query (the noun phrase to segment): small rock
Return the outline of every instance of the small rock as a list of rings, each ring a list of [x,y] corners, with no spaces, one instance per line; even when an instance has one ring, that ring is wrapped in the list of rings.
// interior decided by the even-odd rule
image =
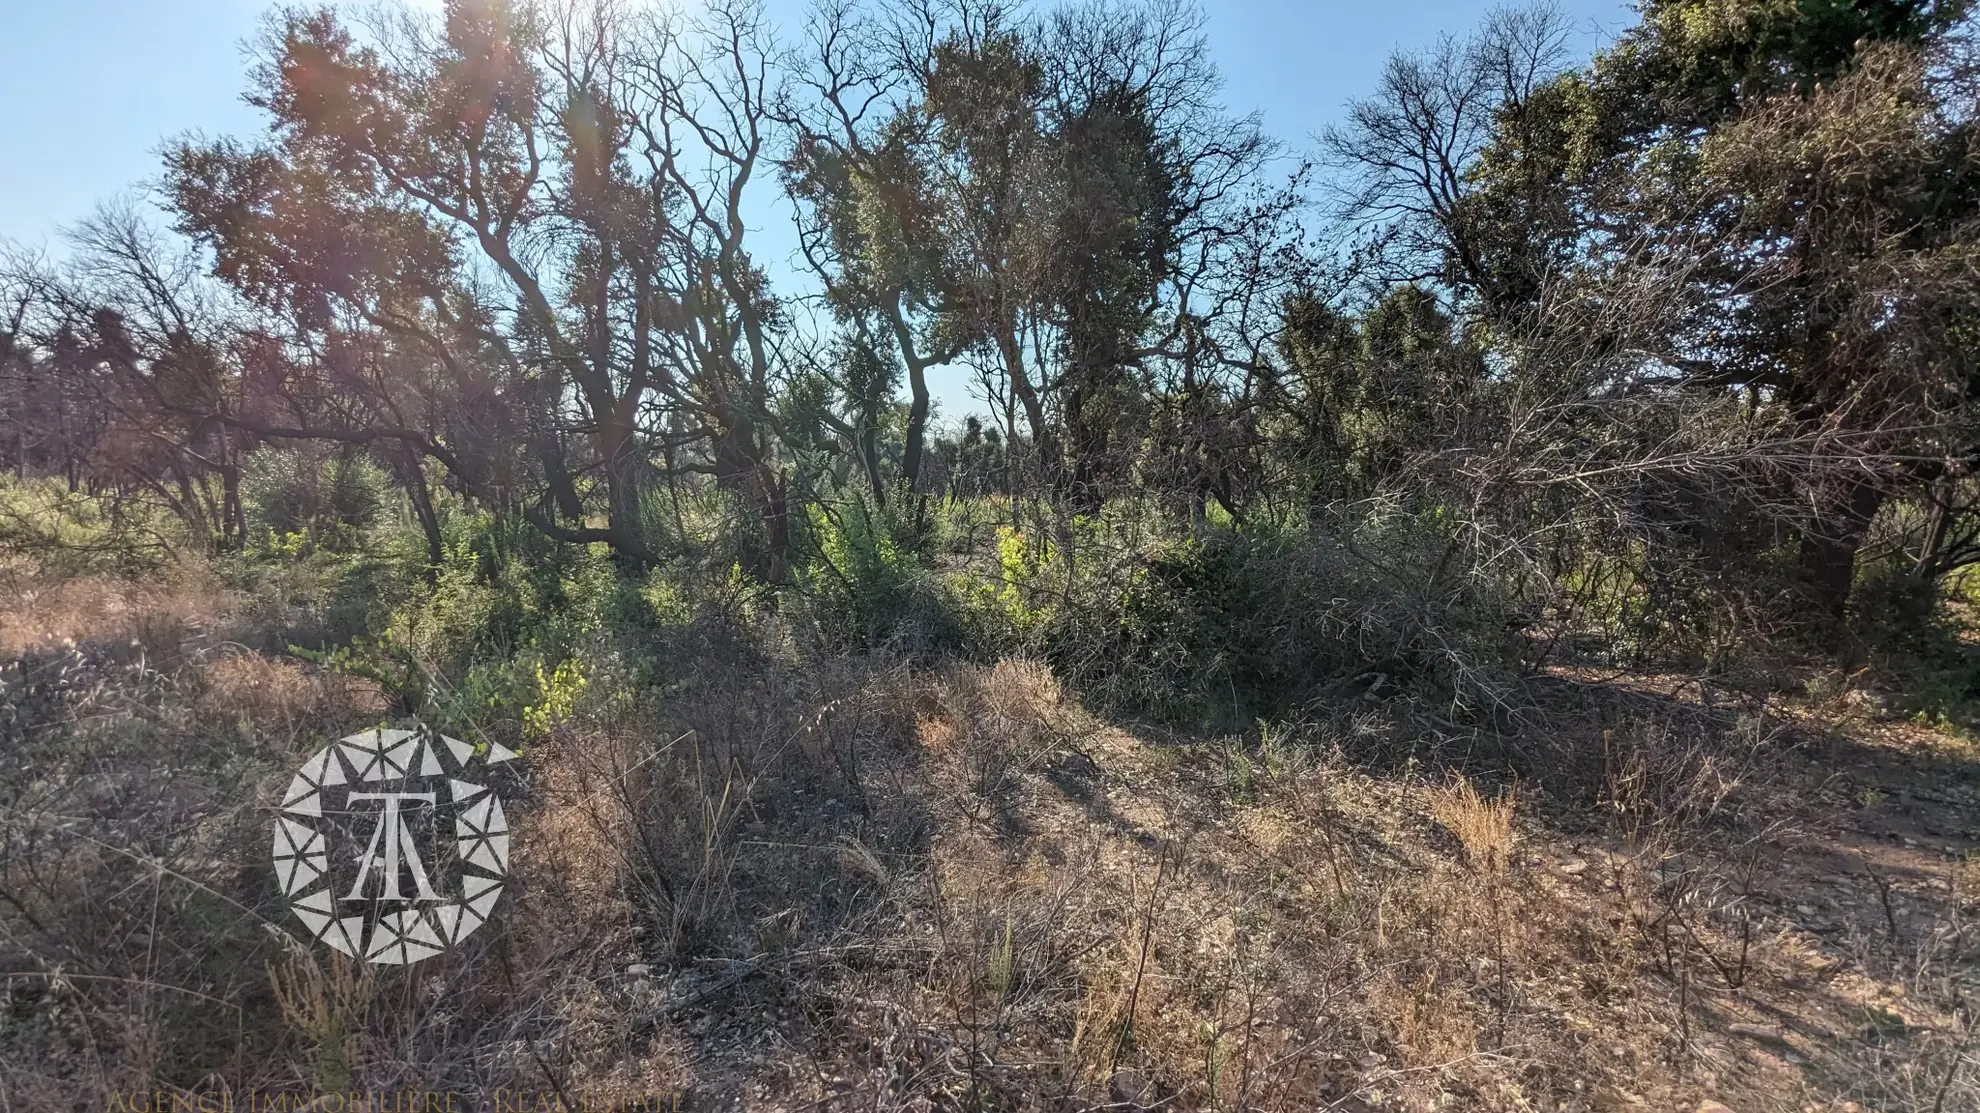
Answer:
[[[1140,1107],[1153,1101],[1157,1095],[1149,1079],[1133,1068],[1121,1068],[1114,1073],[1109,1083],[1111,1096],[1118,1102]]]
[[[1558,869],[1563,873],[1571,876],[1578,875],[1588,868],[1587,863],[1579,859],[1572,859],[1559,864]]]
[[[1696,1108],[1695,1113],[1735,1113],[1731,1108],[1715,1100],[1705,1099]]]

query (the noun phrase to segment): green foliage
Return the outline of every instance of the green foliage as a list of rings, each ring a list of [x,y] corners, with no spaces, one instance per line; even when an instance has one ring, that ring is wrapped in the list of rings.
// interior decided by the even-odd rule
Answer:
[[[1643,6],[1641,19],[1594,67],[1601,80],[1613,82],[1637,98],[1638,111],[1649,110],[1685,127],[1712,124],[1737,111],[1742,101],[1787,91],[1803,91],[1847,71],[1863,49],[1878,43],[1920,43],[1958,24],[1970,5],[1962,0],[1651,0]]]
[[[987,656],[1025,652],[1035,647],[1053,614],[1053,606],[1043,579],[1055,553],[1048,540],[1034,543],[1026,534],[1006,524],[995,527],[994,564],[989,568],[956,572],[947,577],[944,587],[956,606],[958,621],[967,632],[967,641],[977,654]]]
[[[289,653],[338,673],[371,680],[377,683],[399,713],[415,714],[425,706],[431,681],[418,657],[389,629],[377,639],[361,637],[321,652],[301,645],[289,645]]]
[[[1964,573],[1943,584],[1916,578],[1894,561],[1871,566],[1859,586],[1852,604],[1852,628],[1869,660],[1891,687],[1891,708],[1943,732],[1973,736],[1980,728],[1980,646],[1971,641],[1980,576]]]
[[[1117,515],[1071,520],[1061,543],[1033,544],[1008,527],[1000,529],[994,568],[951,575],[949,585],[972,650],[988,655],[1038,650],[1089,698],[1117,709],[1179,723],[1236,731],[1316,697],[1350,701],[1365,694],[1427,700],[1447,710],[1478,705],[1509,679],[1518,654],[1507,632],[1507,605],[1491,586],[1466,578],[1449,523],[1437,516],[1370,512],[1339,533],[1327,529],[1205,528],[1190,536],[1165,537]]]
[[[1028,635],[1050,617],[1049,604],[1034,603],[1041,571],[1052,560],[1053,552],[1049,541],[1041,541],[1034,547],[1021,532],[1008,527],[999,527],[997,542],[998,578],[997,602],[1012,623],[1013,631],[1020,638]]]
[[[377,522],[388,488],[383,470],[365,456],[349,451],[330,452],[311,446],[266,448],[252,455],[243,470],[243,497],[251,535],[268,539],[262,545],[275,559],[291,559],[305,543],[344,551],[354,546],[362,534]]]
[[[1449,422],[1484,379],[1484,352],[1456,336],[1453,321],[1428,291],[1411,283],[1392,290],[1358,315],[1348,315],[1310,297],[1295,298],[1287,309],[1287,332],[1280,342],[1288,363],[1289,413],[1299,433],[1293,446],[1316,501],[1368,498],[1400,474],[1409,458],[1449,435]]]
[[[180,521],[154,504],[137,499],[106,499],[71,490],[57,480],[16,480],[0,475],[0,557],[24,561],[24,571],[59,579],[101,572],[138,576],[157,569],[190,540]]]
[[[811,506],[807,530],[816,555],[799,573],[798,585],[808,598],[810,612],[821,634],[833,644],[869,647],[894,644],[920,654],[955,642],[956,630],[946,602],[937,590],[934,576],[921,557],[913,530],[891,509],[882,511],[863,495],[853,495],[834,503],[816,503]]]
[[[1577,539],[1560,566],[1550,569],[1546,587],[1574,632],[1564,652],[1575,659],[1624,667],[1639,667],[1655,662],[1694,667],[1722,666],[1736,655],[1796,629],[1804,607],[1792,587],[1797,555],[1792,546],[1754,531],[1729,515],[1710,520],[1706,528],[1672,528],[1645,538],[1602,534]]]
[[[1955,66],[1960,0],[1647,0],[1639,22],[1588,64],[1565,69],[1544,16],[1494,15],[1474,42],[1388,67],[1381,95],[1356,107],[1371,214],[1410,214],[1338,274],[1301,249],[1300,199],[1259,176],[1270,144],[1216,109],[1195,59],[1141,83],[1161,18],[1112,33],[1104,16],[935,28],[915,81],[849,129],[826,103],[793,105],[783,186],[807,214],[833,331],[804,336],[732,230],[698,226],[657,259],[638,230],[670,219],[628,146],[638,127],[558,99],[540,48],[557,29],[452,21],[432,42],[440,60],[516,34],[517,84],[474,94],[499,108],[486,147],[431,161],[424,136],[455,134],[453,69],[365,48],[334,13],[288,13],[270,43],[288,64],[257,72],[274,125],[259,143],[182,143],[170,156],[173,214],[219,277],[293,352],[200,336],[202,428],[226,429],[252,388],[284,392],[324,439],[235,440],[249,560],[228,566],[282,642],[431,713],[516,721],[530,734],[654,679],[643,663],[708,616],[797,625],[826,645],[979,656],[1039,652],[1100,701],[1179,721],[1241,724],[1310,699],[1410,698],[1476,704],[1514,657],[1501,567],[1580,661],[1715,663],[1808,611],[1811,554],[1833,539],[1846,596],[1857,550],[1912,546],[1915,532],[1859,547],[1879,502],[1921,506],[1922,462],[1970,458],[1976,186],[1967,71]],[[0,492],[0,543],[76,559],[130,559],[158,513],[18,483]],[[527,207],[495,237],[422,203],[538,158],[562,210]],[[1009,423],[925,442],[927,372],[966,359],[981,365]],[[89,368],[146,343],[122,302],[83,327],[57,313],[22,368]],[[1857,622],[1890,653],[1931,656],[1936,596],[1901,597],[1863,577]],[[596,279],[598,346],[575,343],[569,305],[485,301],[483,271],[547,290]],[[99,459],[169,504],[180,476],[221,486],[213,460]],[[358,324],[409,313],[433,333],[416,344]],[[183,342],[133,357],[185,377]],[[1956,497],[1950,546],[1960,554],[1973,510]],[[551,367],[511,356],[585,348]],[[415,179],[346,170],[418,163]],[[1394,170],[1450,159],[1433,182]],[[1405,490],[1410,510],[1366,509]]]
[[[540,662],[534,669],[539,701],[524,707],[520,713],[525,734],[534,737],[548,736],[555,727],[570,721],[587,686],[587,680],[578,660],[565,660],[547,673]]]

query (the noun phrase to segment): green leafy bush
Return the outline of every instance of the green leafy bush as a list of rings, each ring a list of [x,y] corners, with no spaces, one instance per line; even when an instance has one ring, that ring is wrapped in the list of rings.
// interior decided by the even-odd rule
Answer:
[[[21,570],[57,578],[103,573],[139,575],[157,570],[189,542],[183,524],[156,505],[142,500],[106,498],[68,489],[66,485],[51,479],[18,480],[0,475],[0,565],[19,564]]]
[[[1161,544],[1124,573],[1114,568],[1107,591],[1075,578],[1071,604],[1055,609],[1044,634],[1046,654],[1063,676],[1103,703],[1170,721],[1237,729],[1319,697],[1346,706],[1361,696],[1418,698],[1457,713],[1490,702],[1512,677],[1518,649],[1509,635],[1506,606],[1492,584],[1468,574],[1455,538],[1434,519],[1392,514],[1367,516],[1342,533],[1319,528],[1292,532],[1211,530]]]
[[[242,478],[245,507],[253,535],[270,539],[271,546],[294,545],[298,536],[327,547],[346,550],[355,547],[364,531],[375,525],[385,501],[388,484],[382,470],[366,456],[348,451],[332,451],[318,447],[287,446],[264,449],[250,457]]]
[[[911,540],[904,541],[911,531],[888,510],[879,509],[860,495],[834,504],[812,504],[806,527],[815,555],[798,573],[798,585],[808,599],[809,612],[824,639],[834,645],[871,647],[891,644],[917,655],[955,646],[960,636],[950,603]]]

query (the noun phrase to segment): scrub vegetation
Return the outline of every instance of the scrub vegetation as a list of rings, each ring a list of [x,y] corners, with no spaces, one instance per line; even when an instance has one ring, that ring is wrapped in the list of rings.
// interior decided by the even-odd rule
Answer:
[[[782,29],[740,0],[690,7],[451,0],[442,11],[279,8],[253,52],[258,134],[170,140],[156,186],[76,227],[61,259],[0,253],[0,1110],[100,1110],[130,1094],[450,1091],[485,1109],[499,1089],[564,1101],[678,1093],[684,1108],[791,1110],[1975,1110],[1980,1087],[1980,86],[1966,4],[1955,0],[1643,0],[1636,24],[1584,60],[1553,9],[1509,10],[1389,65],[1308,152],[1223,109],[1199,12],[1172,0],[1025,5],[826,1]],[[276,888],[266,830],[298,762],[338,735],[413,722],[520,752],[513,866],[497,917],[461,945],[411,967],[363,965],[307,940]],[[935,411],[929,376],[972,375],[984,409],[957,421]],[[791,258],[769,258],[764,213],[796,229]]]

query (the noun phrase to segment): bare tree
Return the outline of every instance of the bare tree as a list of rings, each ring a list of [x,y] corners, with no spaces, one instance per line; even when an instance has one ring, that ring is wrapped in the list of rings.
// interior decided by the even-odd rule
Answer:
[[[1524,108],[1567,63],[1567,21],[1557,5],[1546,4],[1526,9],[1498,9],[1468,38],[1445,36],[1429,51],[1391,54],[1373,96],[1349,102],[1345,123],[1329,126],[1321,135],[1322,145],[1337,171],[1338,215],[1374,231],[1388,281],[1437,283],[1448,290],[1478,292],[1492,298],[1497,261],[1466,203],[1479,187],[1471,173],[1490,146],[1505,142],[1504,126],[1522,126]]]

